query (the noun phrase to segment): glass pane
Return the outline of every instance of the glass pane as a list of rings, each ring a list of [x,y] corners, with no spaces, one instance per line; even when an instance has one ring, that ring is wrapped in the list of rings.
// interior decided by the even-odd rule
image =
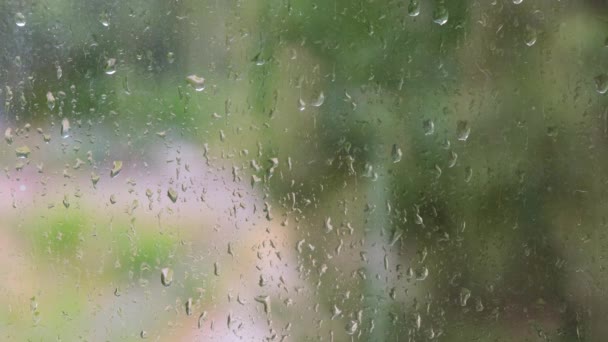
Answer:
[[[293,0],[15,1],[0,1],[0,160],[4,172],[0,179],[0,341],[123,341],[144,339],[163,341],[603,341],[608,336],[603,309],[608,303],[603,289],[608,285],[606,236],[608,112],[606,98],[608,83],[606,6],[602,1]]]

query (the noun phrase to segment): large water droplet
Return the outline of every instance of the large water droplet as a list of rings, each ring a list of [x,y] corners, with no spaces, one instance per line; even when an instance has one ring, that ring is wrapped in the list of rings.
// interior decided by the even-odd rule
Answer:
[[[176,202],[178,198],[178,193],[173,188],[169,188],[167,192],[167,195],[173,203],[177,203]]]
[[[393,163],[397,163],[401,161],[403,153],[402,152],[400,148],[395,144],[393,144],[391,154],[393,162]]]
[[[55,105],[55,100],[56,102],[54,95],[49,90],[46,95],[47,102],[47,106],[51,111],[54,109]]]
[[[110,176],[113,178],[117,176],[121,171],[123,166],[123,162],[121,161],[113,161],[113,168],[111,169]]]
[[[108,75],[112,75],[116,73],[116,64],[117,60],[114,58],[109,58],[106,62],[104,68],[104,72]]]
[[[28,146],[24,145],[15,149],[16,155],[19,158],[28,158],[31,152],[30,148]]]
[[[6,129],[4,135],[6,143],[10,145],[11,144],[13,143],[13,138],[14,140],[11,127],[7,128]]]
[[[18,27],[24,27],[26,24],[26,19],[24,15],[20,12],[17,12],[15,15],[15,22]]]
[[[518,4],[520,4],[524,1],[522,0],[513,0],[513,3],[517,5]]]
[[[324,93],[321,91],[317,97],[311,104],[314,107],[319,107],[324,104],[325,98]]]
[[[203,78],[193,74],[186,77],[186,81],[187,81],[189,85],[195,89],[195,91],[200,92],[204,90],[205,88],[205,79]]]
[[[439,3],[433,14],[433,22],[441,26],[447,23],[449,17],[449,13],[445,4],[441,3]]]
[[[101,177],[97,174],[93,172],[92,174],[91,172],[91,181],[94,187],[95,187],[98,182],[99,182],[100,178]]]
[[[484,306],[481,298],[477,298],[475,302],[475,310],[478,312],[480,312],[484,310]]]
[[[526,45],[530,47],[534,45],[536,43],[537,39],[537,31],[533,28],[529,26],[526,26],[525,37],[524,35],[525,43]]]
[[[188,299],[185,304],[185,307],[186,313],[188,316],[192,315],[192,307],[193,303],[192,298],[188,298]]]
[[[162,269],[161,270],[161,281],[162,285],[166,287],[170,286],[173,280],[173,270],[170,268],[164,268]]]
[[[466,306],[469,299],[471,295],[471,291],[469,289],[465,288],[461,288],[459,295],[459,301],[461,306]]]
[[[263,304],[264,310],[264,311],[266,314],[270,314],[271,310],[270,299],[270,297],[266,295],[262,295],[264,296],[259,296],[255,297],[255,301],[259,303]]]
[[[434,132],[435,126],[434,128],[434,123],[432,120],[428,119],[424,120],[422,125],[423,129],[425,135],[432,135]]]
[[[415,275],[416,280],[417,280],[421,281],[426,279],[428,277],[429,273],[429,272],[428,268],[423,266],[417,269],[416,270],[414,275]]]
[[[104,10],[100,15],[99,20],[101,24],[105,27],[107,27],[109,26],[109,22],[110,16],[108,12]]]
[[[358,322],[354,320],[350,320],[345,326],[346,333],[349,335],[354,335],[358,329]]]
[[[459,120],[457,123],[457,131],[456,136],[457,134],[457,140],[461,141],[465,141],[468,139],[471,130],[467,120]]]
[[[408,6],[408,15],[414,17],[418,16],[420,13],[420,4],[419,0],[411,0]]]
[[[596,91],[600,94],[605,94],[608,90],[608,75],[604,73],[597,75],[594,79],[596,87]]]
[[[60,133],[63,138],[65,138],[69,137],[70,127],[70,123],[68,119],[67,118],[63,118],[61,124],[61,126]]]

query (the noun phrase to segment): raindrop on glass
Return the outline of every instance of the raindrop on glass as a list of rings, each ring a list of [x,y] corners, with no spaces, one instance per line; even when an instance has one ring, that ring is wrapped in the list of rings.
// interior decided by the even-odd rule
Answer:
[[[110,176],[113,178],[117,176],[121,171],[123,166],[123,162],[121,161],[113,161],[113,168],[111,169]]]
[[[46,95],[47,102],[47,106],[51,111],[54,109],[55,105],[55,100],[56,102],[54,95],[49,90]]]
[[[105,27],[108,27],[109,25],[109,19],[110,17],[108,12],[107,11],[103,11],[100,15],[99,20],[101,24]]]
[[[70,123],[68,119],[67,118],[63,118],[61,124],[61,126],[60,133],[63,138],[65,138],[69,137],[70,131]]]
[[[27,158],[28,158],[31,152],[30,148],[28,146],[24,145],[15,149],[16,155],[17,157],[22,159]]]
[[[471,295],[471,291],[469,289],[465,288],[461,288],[459,295],[459,302],[462,307],[466,306],[469,299]]]
[[[448,22],[449,14],[447,8],[444,3],[439,3],[433,14],[433,22],[441,26],[446,24]]]
[[[178,199],[178,195],[177,191],[172,188],[169,188],[167,192],[167,195],[172,202],[175,203],[176,203],[177,199]]]
[[[605,94],[608,90],[608,75],[604,73],[597,75],[594,79],[596,87],[596,91],[600,94]]]
[[[196,75],[193,74],[186,77],[186,80],[189,85],[195,89],[195,91],[200,92],[204,90],[205,88],[205,79]]]
[[[26,24],[26,19],[24,15],[20,12],[17,12],[15,15],[15,22],[18,27],[24,27]]]
[[[320,92],[316,99],[310,104],[314,107],[319,107],[324,104],[325,98],[324,93],[322,92]]]
[[[414,17],[418,16],[420,13],[420,4],[419,0],[411,0],[408,6],[408,15]]]
[[[186,313],[188,316],[192,315],[192,307],[193,303],[192,298],[188,298],[188,299],[185,304],[185,309]]]
[[[471,130],[467,120],[459,120],[457,123],[457,130],[456,134],[457,136],[457,140],[461,141],[465,141],[468,139]]]
[[[4,135],[6,143],[10,145],[11,144],[13,143],[13,135],[12,130],[9,126],[9,128],[6,128]]]
[[[393,144],[391,154],[393,163],[397,163],[401,161],[403,153],[402,152],[400,148],[395,144]]]
[[[109,58],[106,62],[104,68],[104,72],[108,75],[112,75],[116,73],[116,64],[117,60],[114,58]]]
[[[173,280],[173,270],[170,268],[163,268],[161,271],[161,281],[162,285],[166,287],[170,286]]]
[[[435,129],[433,120],[427,119],[425,120],[424,120],[422,125],[423,129],[425,135],[431,135],[433,134]]]
[[[270,297],[266,295],[262,296],[259,296],[255,297],[255,301],[259,303],[263,304],[263,308],[265,313],[268,314],[271,312],[270,299]]]
[[[525,44],[530,47],[534,45],[536,43],[537,39],[537,34],[536,30],[528,26],[526,26],[525,37],[524,36],[525,42]]]
[[[349,335],[354,335],[358,329],[358,322],[354,320],[350,320],[345,326],[346,333]]]

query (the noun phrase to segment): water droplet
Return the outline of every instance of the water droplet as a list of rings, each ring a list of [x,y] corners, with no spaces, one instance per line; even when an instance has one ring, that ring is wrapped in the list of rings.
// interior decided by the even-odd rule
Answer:
[[[465,288],[461,288],[459,295],[459,301],[461,306],[466,306],[469,299],[471,295],[471,291],[469,289]]]
[[[459,120],[457,123],[457,133],[456,133],[458,141],[465,141],[468,139],[471,130],[467,120]]]
[[[116,73],[116,64],[117,60],[114,58],[109,58],[106,62],[104,68],[104,72],[108,75],[112,75]]]
[[[145,330],[141,330],[140,335],[141,338],[143,339],[147,338],[147,332]]]
[[[15,21],[17,26],[20,27],[24,27],[26,24],[26,19],[24,15],[20,12],[17,12],[15,15]]]
[[[524,1],[522,0],[513,0],[513,3],[517,5],[522,3]]]
[[[473,171],[471,167],[467,166],[465,169],[465,181],[466,183],[470,182],[471,179],[473,174]]]
[[[270,299],[270,297],[266,295],[262,295],[264,296],[259,296],[255,297],[255,301],[259,303],[263,304],[264,310],[264,311],[266,314],[270,314],[271,310]]]
[[[13,143],[13,137],[12,130],[10,127],[6,129],[4,135],[6,143],[10,145]]]
[[[325,100],[325,97],[323,92],[321,91],[317,97],[311,104],[314,107],[318,107],[322,106]]]
[[[475,302],[475,310],[478,312],[480,312],[484,310],[484,306],[482,301],[481,298],[477,298]]]
[[[547,128],[547,136],[554,138],[558,136],[559,131],[557,126],[550,126],[548,127]]]
[[[28,146],[24,145],[15,149],[16,155],[19,158],[28,158],[31,152],[30,148]]]
[[[306,108],[306,104],[304,100],[300,98],[299,100],[298,98],[298,110],[300,111],[304,111]]]
[[[420,4],[419,0],[411,0],[408,6],[408,15],[414,17],[418,16],[420,13]]]
[[[199,315],[198,322],[198,327],[199,329],[203,327],[202,326],[204,322],[205,321],[207,316],[207,312],[205,311],[204,311]]]
[[[91,172],[91,181],[94,187],[95,187],[98,182],[99,182],[100,178],[101,177],[97,174],[93,172],[92,174]]]
[[[433,14],[433,22],[441,26],[447,23],[448,22],[449,14],[447,7],[443,3],[439,3]]]
[[[61,66],[57,65],[56,68],[56,76],[58,80],[62,78],[63,72]]]
[[[30,298],[30,310],[33,312],[37,311],[38,305],[38,303],[35,296],[34,296]]]
[[[401,161],[403,155],[401,149],[395,144],[393,144],[391,155],[392,157],[393,163],[397,163]]]
[[[68,119],[67,118],[63,118],[61,124],[61,126],[60,133],[63,138],[65,138],[69,137],[70,125],[70,123]]]
[[[46,95],[48,109],[52,111],[54,109],[55,105],[55,98],[53,94],[49,90]]]
[[[337,318],[342,314],[342,310],[337,306],[334,304],[331,311],[332,316],[331,319],[333,320]]]
[[[193,74],[186,77],[186,79],[189,85],[195,89],[195,91],[200,92],[204,90],[205,88],[205,79],[203,78]]]
[[[167,55],[167,60],[169,64],[170,64],[174,63],[175,59],[174,53],[172,52],[168,52]]]
[[[354,320],[350,320],[345,326],[346,333],[349,335],[354,335],[358,329],[358,322]]]
[[[121,171],[123,166],[123,162],[121,161],[113,161],[113,167],[111,170],[110,174],[111,178],[113,178],[117,176]]]
[[[178,198],[178,194],[173,188],[169,188],[167,192],[167,194],[170,199],[173,203],[177,203],[176,202]]]
[[[327,217],[325,221],[325,229],[326,233],[333,231],[333,227],[331,223],[331,217]]]
[[[173,280],[173,270],[170,268],[164,268],[162,269],[161,270],[161,281],[162,285],[166,287],[170,286]]]
[[[110,202],[111,204],[115,204],[117,202],[116,197],[113,193],[110,197]]]
[[[423,130],[425,135],[432,135],[434,132],[435,126],[434,128],[434,123],[432,120],[428,119],[426,119],[425,121],[424,119],[422,126],[423,126]]]
[[[188,316],[192,315],[192,304],[193,306],[192,298],[188,298],[188,299],[185,304],[185,307],[186,313]]]
[[[534,45],[536,43],[537,39],[537,34],[536,30],[530,27],[531,26],[526,26],[525,37],[524,36],[525,42],[525,44],[530,47]]]
[[[594,79],[596,87],[596,91],[600,94],[605,94],[608,90],[608,75],[604,73],[597,75]]]
[[[420,281],[424,280],[428,277],[429,273],[429,272],[428,268],[423,266],[415,270],[415,278]]]
[[[107,27],[109,26],[109,22],[110,16],[108,12],[104,10],[100,15],[99,20],[101,24],[105,27]]]
[[[458,157],[457,153],[453,151],[450,151],[449,159],[448,164],[448,168],[450,168],[454,167],[457,161]]]

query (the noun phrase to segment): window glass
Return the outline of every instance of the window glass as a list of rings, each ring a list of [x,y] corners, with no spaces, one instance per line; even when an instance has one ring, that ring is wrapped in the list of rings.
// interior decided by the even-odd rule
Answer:
[[[602,341],[608,337],[605,318],[607,276],[608,132],[608,50],[606,6],[603,1],[463,0],[64,0],[48,1],[0,0],[0,213],[0,340],[16,341],[368,341]]]

